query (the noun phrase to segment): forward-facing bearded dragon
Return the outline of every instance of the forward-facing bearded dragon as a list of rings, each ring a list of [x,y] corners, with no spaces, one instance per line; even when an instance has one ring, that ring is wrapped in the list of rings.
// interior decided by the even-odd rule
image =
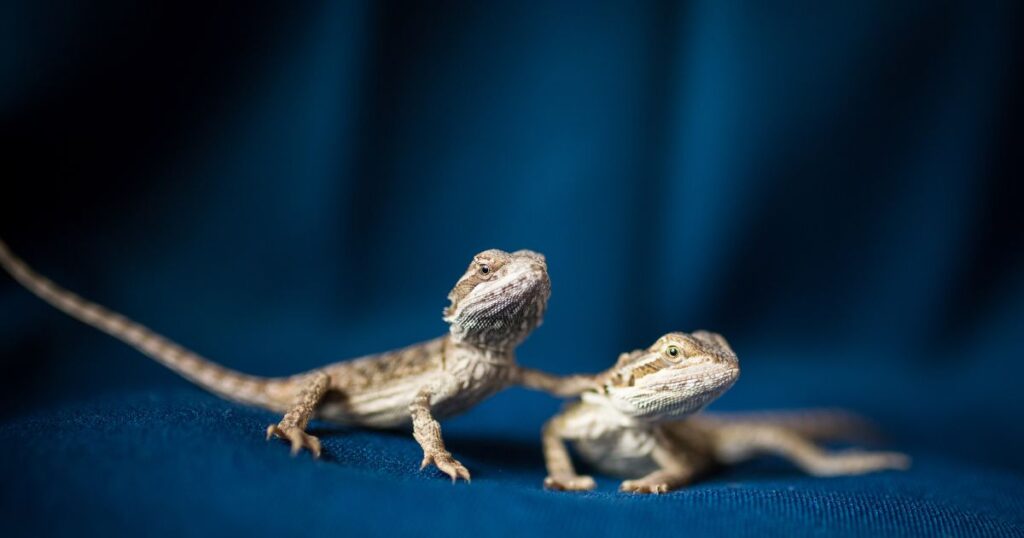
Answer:
[[[293,455],[305,447],[317,458],[321,451],[320,440],[305,431],[312,417],[335,423],[388,429],[412,423],[413,435],[424,451],[421,469],[432,463],[453,479],[470,479],[470,473],[445,447],[437,419],[459,414],[507,386],[519,384],[565,396],[582,391],[584,377],[560,378],[516,365],[514,349],[542,322],[551,288],[544,256],[535,252],[490,250],[478,253],[450,292],[443,319],[449,324],[449,334],[402,349],[331,364],[289,377],[264,378],[233,371],[201,357],[136,322],[70,292],[32,270],[0,241],[0,265],[28,290],[69,315],[124,342],[210,392],[227,399],[285,414],[281,420],[266,429],[267,440],[275,436],[290,442]]]
[[[583,458],[603,472],[627,478],[620,486],[621,491],[640,493],[664,493],[687,484],[719,465],[732,464],[766,452],[791,461],[804,471],[817,476],[858,474],[887,469],[904,469],[910,464],[907,456],[898,453],[857,451],[827,452],[813,442],[836,439],[861,431],[866,426],[853,416],[840,412],[814,412],[738,415],[696,414],[733,385],[739,376],[738,358],[721,334],[699,331],[690,334],[670,332],[648,348],[622,354],[612,368],[595,377],[580,399],[544,425],[543,445],[548,474],[544,486],[557,490],[590,490],[596,486],[592,477],[577,475],[563,441],[570,440]]]

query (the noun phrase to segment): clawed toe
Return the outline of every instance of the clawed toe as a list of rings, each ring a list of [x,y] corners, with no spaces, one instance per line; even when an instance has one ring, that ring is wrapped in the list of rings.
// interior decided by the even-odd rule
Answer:
[[[622,482],[619,489],[623,492],[646,494],[660,494],[667,493],[670,489],[667,483],[659,482],[651,482],[640,480],[627,480]]]
[[[275,436],[289,442],[291,446],[291,452],[293,456],[298,454],[304,448],[308,449],[312,454],[314,458],[319,458],[321,454],[321,444],[318,438],[303,431],[296,427],[280,427],[280,425],[271,425],[267,427],[266,436],[267,440]]]
[[[573,475],[571,476],[549,476],[544,479],[544,488],[556,491],[586,491],[593,490],[597,485],[591,476],[579,476]]]
[[[450,453],[446,452],[439,452],[435,453],[425,453],[424,458],[421,463],[421,471],[432,463],[440,470],[446,474],[451,478],[453,483],[460,478],[469,482],[471,480],[469,471],[459,462],[452,457]]]

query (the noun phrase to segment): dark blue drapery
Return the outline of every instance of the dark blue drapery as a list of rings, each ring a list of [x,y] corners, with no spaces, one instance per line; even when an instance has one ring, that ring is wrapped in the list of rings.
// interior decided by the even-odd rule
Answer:
[[[3,162],[0,235],[46,275],[227,365],[257,374],[283,374],[436,336],[446,293],[476,250],[532,248],[548,255],[554,289],[546,322],[520,351],[520,363],[563,373],[604,369],[620,352],[647,345],[667,330],[713,329],[727,335],[739,354],[744,376],[714,409],[844,406],[873,417],[916,462],[911,472],[814,480],[775,460],[746,465],[662,499],[624,496],[604,477],[594,495],[543,492],[538,427],[560,404],[545,396],[512,389],[444,426],[450,448],[475,473],[472,485],[451,485],[434,472],[417,473],[419,450],[409,435],[322,428],[326,459],[288,458],[285,447],[260,437],[273,415],[218,401],[110,338],[68,319],[0,277],[0,509],[7,530],[68,534],[91,531],[178,535],[338,535],[399,532],[477,536],[516,533],[719,536],[877,535],[1024,536],[1020,378],[1024,313],[1020,4],[1010,2],[697,3],[295,3],[182,6],[57,2],[8,3],[0,12],[0,122]]]

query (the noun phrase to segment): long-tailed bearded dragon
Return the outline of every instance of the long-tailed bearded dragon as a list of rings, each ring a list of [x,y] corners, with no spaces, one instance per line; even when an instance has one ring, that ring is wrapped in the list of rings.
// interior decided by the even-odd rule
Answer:
[[[124,316],[75,295],[32,270],[0,240],[0,265],[29,290],[63,312],[124,342],[208,391],[227,399],[285,414],[281,421],[266,428],[267,440],[275,436],[290,442],[293,455],[306,447],[315,457],[321,453],[321,441],[304,430],[313,417],[330,422],[388,429],[412,423],[413,435],[424,451],[421,469],[432,463],[452,478],[470,479],[470,473],[445,447],[437,419],[459,414],[508,385],[519,384],[561,395],[572,395],[582,390],[582,377],[560,378],[516,365],[514,349],[542,322],[551,288],[544,256],[526,249],[510,253],[495,249],[478,253],[448,296],[450,303],[443,313],[450,330],[445,336],[393,351],[331,364],[289,377],[267,378],[244,374],[213,363]]]
[[[622,354],[614,366],[595,378],[580,400],[546,423],[543,432],[543,446],[548,475],[544,486],[557,490],[590,490],[596,486],[591,477],[577,475],[563,441],[572,441],[581,456],[603,472],[627,478],[620,486],[621,491],[640,493],[663,493],[683,486],[718,465],[732,464],[766,452],[791,461],[804,471],[819,476],[857,474],[886,469],[905,469],[910,461],[904,454],[889,452],[844,451],[830,454],[813,443],[834,438],[858,423],[852,415],[830,412],[735,415],[696,414],[731,387],[740,375],[737,356],[721,335],[700,331],[690,334],[670,333],[657,340],[651,347]]]

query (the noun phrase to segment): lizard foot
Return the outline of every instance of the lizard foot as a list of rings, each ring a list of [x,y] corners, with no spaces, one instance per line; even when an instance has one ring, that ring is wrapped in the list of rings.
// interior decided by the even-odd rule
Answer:
[[[425,452],[420,469],[422,470],[432,463],[440,470],[451,477],[453,483],[459,478],[470,481],[470,472],[446,450],[433,452]]]
[[[596,484],[592,477],[588,476],[568,475],[556,475],[552,476],[547,476],[544,481],[544,488],[557,491],[589,491],[595,489]]]
[[[279,425],[271,425],[267,427],[266,436],[267,440],[275,436],[290,442],[292,456],[296,455],[304,448],[308,449],[312,454],[314,458],[319,458],[321,453],[321,444],[318,438],[305,432],[301,429],[297,427],[282,427]]]
[[[666,482],[654,480],[641,479],[632,480],[626,480],[621,483],[619,490],[623,492],[646,494],[659,494],[666,493],[672,489]]]

